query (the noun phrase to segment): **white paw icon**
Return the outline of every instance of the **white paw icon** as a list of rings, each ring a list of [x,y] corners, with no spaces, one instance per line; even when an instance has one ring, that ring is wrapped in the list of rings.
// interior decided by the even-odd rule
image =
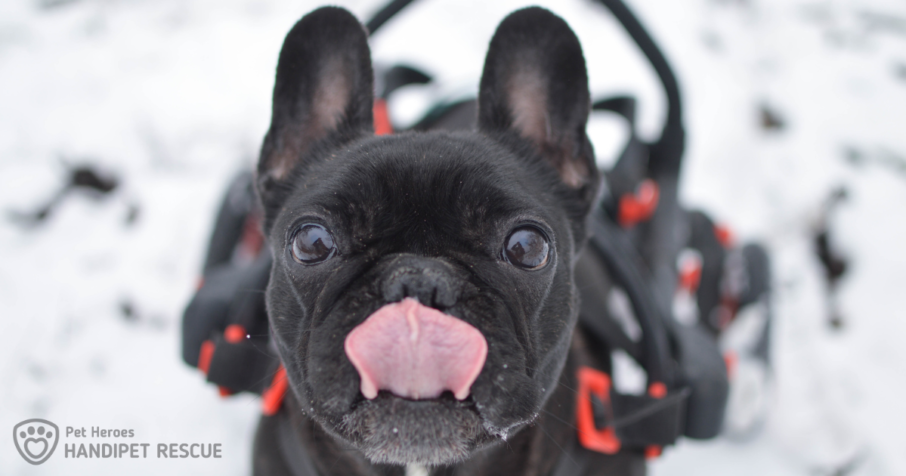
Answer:
[[[59,431],[57,426],[53,423],[49,421],[41,419],[31,419],[18,423],[14,428],[14,441],[19,454],[28,462],[35,465],[39,465],[47,461],[53,453],[57,445],[59,438]]]

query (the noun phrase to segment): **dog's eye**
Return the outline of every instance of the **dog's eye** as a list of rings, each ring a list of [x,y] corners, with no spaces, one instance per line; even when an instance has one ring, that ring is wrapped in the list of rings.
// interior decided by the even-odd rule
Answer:
[[[512,264],[521,268],[532,270],[537,269],[543,266],[547,263],[549,254],[549,244],[545,236],[540,231],[533,227],[526,226],[515,229],[509,236],[506,241],[504,252],[505,259]]]
[[[295,234],[292,240],[292,252],[294,259],[302,263],[309,264],[320,262],[325,260],[333,256],[336,250],[336,246],[332,236],[328,230],[321,225],[308,223],[301,226]]]

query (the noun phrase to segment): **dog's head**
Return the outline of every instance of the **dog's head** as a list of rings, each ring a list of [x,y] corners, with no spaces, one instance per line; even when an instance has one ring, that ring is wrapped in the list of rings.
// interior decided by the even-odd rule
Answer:
[[[273,100],[273,118],[260,157],[257,186],[265,208],[265,230],[275,259],[266,298],[272,333],[300,406],[330,433],[356,446],[374,462],[443,464],[465,459],[473,450],[503,438],[533,420],[556,385],[565,361],[578,311],[572,263],[585,238],[584,223],[596,194],[599,178],[585,130],[590,105],[585,66],[579,42],[566,23],[544,9],[532,8],[513,13],[501,24],[492,40],[480,85],[478,131],[471,133],[412,133],[375,137],[372,122],[373,78],[366,32],[352,15],[339,8],[322,8],[304,17],[290,30],[280,54]]]

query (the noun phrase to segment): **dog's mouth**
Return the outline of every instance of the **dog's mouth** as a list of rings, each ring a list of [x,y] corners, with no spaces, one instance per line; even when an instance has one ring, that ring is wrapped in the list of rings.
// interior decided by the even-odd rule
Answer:
[[[397,464],[417,463],[434,465],[447,464],[465,459],[473,449],[492,438],[483,426],[476,404],[470,393],[472,385],[482,370],[487,356],[487,343],[481,332],[466,322],[421,304],[416,299],[406,298],[399,302],[385,305],[350,332],[345,341],[345,352],[360,376],[360,394],[349,413],[343,417],[342,432],[374,462]]]

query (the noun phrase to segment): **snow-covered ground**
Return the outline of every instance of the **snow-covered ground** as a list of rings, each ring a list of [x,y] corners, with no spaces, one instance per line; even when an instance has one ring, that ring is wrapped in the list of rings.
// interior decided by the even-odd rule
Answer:
[[[138,443],[222,443],[223,458],[215,460],[64,459],[62,445],[41,467],[25,464],[9,439],[0,443],[0,474],[246,474],[258,402],[250,396],[221,400],[198,372],[182,364],[178,353],[180,312],[193,290],[216,205],[230,176],[252,164],[268,123],[273,73],[282,38],[296,20],[317,3],[270,0],[6,0],[0,3],[0,300],[4,342],[0,348],[0,429],[29,418],[47,418],[62,427],[133,428]],[[689,143],[682,187],[684,201],[735,227],[740,239],[763,241],[773,254],[776,295],[775,358],[777,378],[770,419],[760,434],[746,441],[682,442],[650,466],[653,475],[906,475],[906,311],[906,24],[906,4],[898,0],[635,0],[628,2],[647,25],[677,71],[684,96]],[[413,117],[431,96],[474,92],[488,39],[499,20],[523,1],[421,0],[387,26],[372,42],[375,60],[383,65],[405,60],[437,75],[443,85],[402,95],[391,108],[398,118]],[[641,132],[655,135],[664,114],[663,94],[649,67],[615,21],[602,9],[581,0],[539,2],[566,18],[583,42],[595,97],[626,92],[639,96]],[[825,198],[840,185],[850,194],[830,225],[837,244],[851,260],[838,297],[845,325],[837,332],[828,326],[823,278],[809,238]],[[107,197],[71,193],[43,224],[27,227],[11,217],[41,206],[62,186],[68,165],[94,164],[119,177],[121,185]],[[610,162],[624,131],[614,119],[595,118],[593,128],[602,163]],[[383,2],[340,2],[364,19]],[[781,119],[782,128],[763,128],[762,108]]]

